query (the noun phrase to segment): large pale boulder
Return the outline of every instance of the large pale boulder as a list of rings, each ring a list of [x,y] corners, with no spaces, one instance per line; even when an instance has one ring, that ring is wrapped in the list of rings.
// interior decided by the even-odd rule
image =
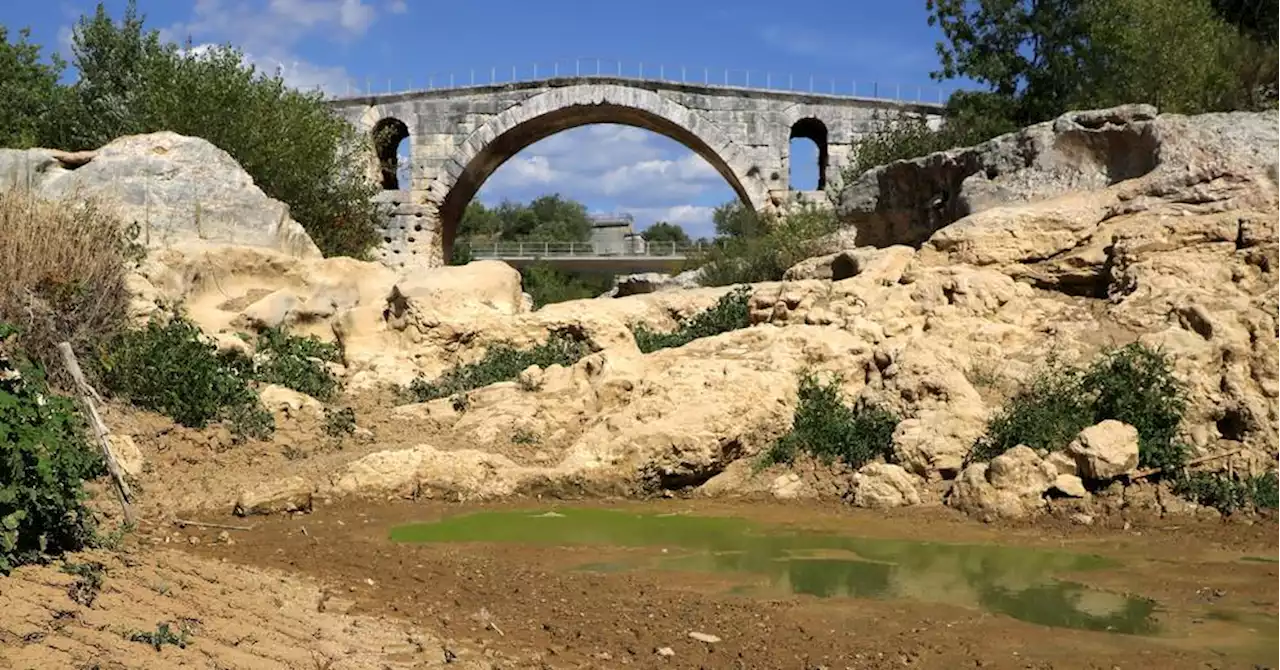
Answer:
[[[698,288],[702,272],[700,268],[672,275],[654,272],[626,275],[616,279],[615,286],[601,297],[619,298],[634,295],[639,295],[657,292]]]
[[[123,221],[140,225],[140,241],[152,247],[199,243],[263,247],[301,258],[319,258],[322,254],[299,223],[291,217],[287,205],[266,196],[230,155],[204,139],[166,131],[117,138],[95,151],[72,154],[40,148],[21,152],[0,149],[0,187],[16,182],[41,197],[52,199],[96,200],[113,209]]]
[[[854,475],[853,502],[856,506],[882,509],[920,504],[921,500],[911,476],[901,466],[876,462],[865,465]]]
[[[1130,425],[1114,420],[1107,420],[1082,430],[1065,451],[1075,459],[1082,478],[1096,481],[1112,479],[1128,473],[1137,467],[1139,460],[1139,437],[1137,429]]]
[[[1043,510],[1045,503],[1043,496],[1055,483],[1057,476],[1055,468],[1043,460],[1029,447],[1019,445],[992,459],[990,463],[974,463],[964,469],[953,485],[948,495],[947,502],[971,515],[987,520],[998,518],[1014,519],[1027,517]]]
[[[517,486],[533,474],[534,470],[521,467],[503,456],[470,449],[443,451],[428,444],[409,449],[375,452],[349,464],[330,478],[326,492],[333,494],[393,494],[425,497],[448,496],[456,500],[479,500],[508,495],[514,492]]]
[[[245,489],[237,499],[234,509],[235,515],[244,516],[259,514],[270,514],[284,512],[309,512],[312,507],[314,487],[310,481],[300,476],[292,476],[281,480],[264,482]]]

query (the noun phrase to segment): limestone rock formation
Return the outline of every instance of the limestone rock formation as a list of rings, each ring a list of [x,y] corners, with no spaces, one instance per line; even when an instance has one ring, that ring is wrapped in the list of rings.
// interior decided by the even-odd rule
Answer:
[[[921,500],[910,475],[899,465],[872,462],[862,467],[854,476],[853,502],[856,506],[875,508],[888,508],[920,504]]]
[[[1098,481],[1112,479],[1128,473],[1137,467],[1139,459],[1139,432],[1132,426],[1115,420],[1108,420],[1084,429],[1066,449],[1067,453],[1075,459],[1082,478]]]
[[[695,269],[672,275],[654,272],[627,275],[619,277],[615,282],[615,287],[600,297],[618,298],[655,292],[697,288],[702,273],[701,269]]]
[[[302,258],[318,258],[322,254],[299,223],[290,217],[287,205],[267,197],[229,154],[203,139],[165,131],[119,138],[94,151],[71,153],[41,148],[23,151],[0,149],[0,187],[16,186],[48,199],[96,200],[116,211],[125,223],[138,223],[141,241],[151,247],[198,243],[263,247]]]
[[[751,286],[750,327],[644,355],[637,349],[630,326],[667,330],[716,302],[728,288],[691,288],[526,308],[517,271],[493,260],[403,276],[380,265],[345,259],[298,258],[264,248],[199,245],[155,251],[132,280],[143,315],[154,301],[182,301],[194,320],[222,346],[248,346],[234,337],[243,328],[280,325],[342,344],[344,388],[354,394],[436,377],[455,366],[477,361],[496,345],[528,347],[558,332],[587,343],[590,353],[573,365],[529,368],[513,380],[470,391],[460,406],[447,399],[401,406],[389,413],[401,438],[374,453],[349,453],[306,471],[307,483],[333,495],[427,495],[471,499],[530,492],[622,492],[696,488],[706,494],[759,493],[781,497],[831,495],[878,507],[912,503],[952,482],[948,502],[985,518],[1034,514],[1051,488],[1064,495],[1088,495],[1084,481],[1131,470],[1136,440],[1117,451],[1097,449],[1091,434],[1071,452],[1040,456],[1021,446],[987,463],[968,463],[969,453],[994,411],[1053,354],[1068,362],[1085,363],[1105,348],[1137,341],[1164,349],[1188,392],[1183,437],[1198,455],[1238,449],[1256,471],[1274,465],[1278,429],[1277,212],[1275,113],[1165,118],[1132,108],[1077,114],[972,148],[885,167],[884,189],[859,226],[914,220],[917,204],[944,192],[965,200],[965,216],[916,240],[893,236],[882,248],[835,235],[825,257],[800,263],[784,281]],[[755,480],[747,475],[754,458],[792,425],[800,370],[839,374],[846,399],[887,409],[902,419],[893,434],[890,462],[843,473],[843,491],[781,468]],[[936,185],[974,160],[983,169],[965,174],[950,192]]]
[[[303,477],[295,476],[281,480],[263,483],[244,490],[237,500],[234,511],[237,515],[242,516],[311,510],[314,485]]]
[[[962,471],[950,492],[950,503],[970,514],[984,519],[1005,518],[1013,519],[1026,517],[1042,510],[1044,506],[1043,494],[1055,483],[1057,475],[1055,468],[1043,460],[1029,447],[1019,445],[986,463],[971,464]]]

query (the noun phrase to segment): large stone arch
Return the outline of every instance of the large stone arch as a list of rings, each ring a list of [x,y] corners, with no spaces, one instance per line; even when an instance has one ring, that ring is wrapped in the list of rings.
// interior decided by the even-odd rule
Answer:
[[[600,123],[624,124],[656,132],[679,142],[702,157],[727,181],[744,203],[760,211],[768,206],[768,190],[744,148],[731,140],[723,131],[697,113],[653,91],[620,85],[580,84],[553,89],[503,111],[470,134],[444,166],[442,173],[426,185],[425,199],[438,207],[440,243],[445,259],[450,255],[457,226],[466,207],[486,180],[506,161],[531,144],[562,131],[581,126]]]

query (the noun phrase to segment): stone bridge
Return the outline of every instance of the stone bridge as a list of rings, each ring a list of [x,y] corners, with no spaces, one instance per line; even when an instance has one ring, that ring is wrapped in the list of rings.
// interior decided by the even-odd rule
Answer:
[[[840,187],[841,175],[878,111],[915,113],[938,119],[942,105],[868,98],[594,76],[342,98],[328,102],[337,113],[374,139],[368,170],[382,184],[390,214],[378,258],[392,267],[440,265],[450,256],[456,228],[468,203],[498,167],[529,145],[566,129],[597,123],[624,124],[656,132],[682,143],[714,167],[747,206],[765,212],[795,201],[829,202],[824,191]],[[789,186],[790,139],[810,138],[818,146],[818,192],[797,193]],[[410,138],[410,184],[398,184],[397,148],[403,139]]]

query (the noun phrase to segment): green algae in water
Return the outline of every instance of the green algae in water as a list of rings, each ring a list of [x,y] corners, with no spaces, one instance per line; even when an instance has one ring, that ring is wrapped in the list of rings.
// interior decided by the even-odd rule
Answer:
[[[744,519],[673,514],[637,514],[613,509],[558,509],[556,517],[542,512],[485,512],[456,516],[435,523],[411,524],[391,529],[393,542],[490,542],[561,546],[584,545],[666,549],[662,556],[620,563],[593,563],[581,568],[594,570],[653,569],[739,574],[767,582],[765,589],[822,597],[899,598],[974,607],[1042,625],[1135,634],[1155,634],[1153,600],[1105,592],[1055,578],[1054,574],[1105,568],[1116,564],[1100,556],[990,545],[970,545],[863,538],[758,525]]]

